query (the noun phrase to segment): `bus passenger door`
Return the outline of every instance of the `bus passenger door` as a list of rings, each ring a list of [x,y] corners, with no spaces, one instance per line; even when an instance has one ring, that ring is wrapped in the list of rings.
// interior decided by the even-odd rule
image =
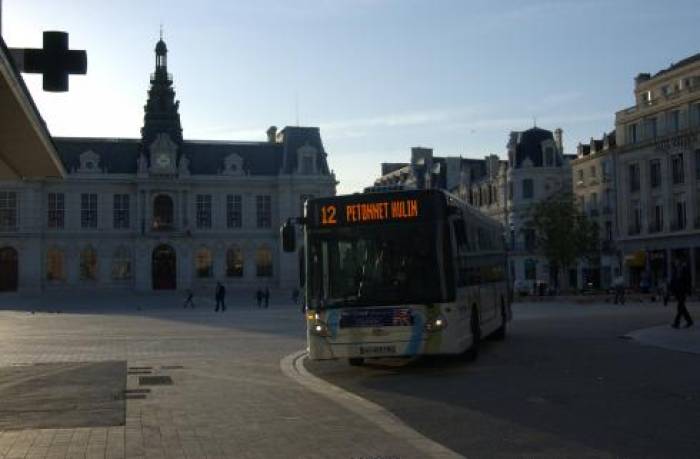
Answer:
[[[480,302],[482,311],[481,316],[482,324],[496,319],[498,315],[498,302],[496,285],[493,281],[491,270],[492,257],[488,256],[479,257],[479,268],[481,273],[480,298]]]
[[[468,269],[469,261],[469,243],[465,223],[462,217],[458,216],[450,219],[450,224],[452,236],[452,255],[454,270],[456,292],[455,299],[455,307],[457,310],[457,320],[460,327],[467,327],[470,319],[470,307],[474,300],[472,297],[472,288],[468,287],[469,274]]]

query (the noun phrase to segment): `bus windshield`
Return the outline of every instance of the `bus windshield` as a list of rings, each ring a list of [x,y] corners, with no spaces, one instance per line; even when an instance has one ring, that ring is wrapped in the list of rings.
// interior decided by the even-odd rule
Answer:
[[[438,258],[449,259],[440,253],[444,245],[442,234],[436,222],[407,223],[313,230],[309,232],[308,266],[310,271],[309,304],[311,309],[342,307],[423,303],[446,301],[443,263]]]

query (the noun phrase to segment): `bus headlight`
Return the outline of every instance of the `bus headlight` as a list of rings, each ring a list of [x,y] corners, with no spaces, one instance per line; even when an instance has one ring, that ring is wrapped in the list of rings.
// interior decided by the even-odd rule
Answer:
[[[436,332],[441,331],[446,328],[447,322],[444,316],[440,315],[425,324],[425,330],[428,332]]]
[[[310,325],[309,330],[314,334],[320,336],[328,336],[328,328],[327,326],[324,322],[317,320],[309,324]]]

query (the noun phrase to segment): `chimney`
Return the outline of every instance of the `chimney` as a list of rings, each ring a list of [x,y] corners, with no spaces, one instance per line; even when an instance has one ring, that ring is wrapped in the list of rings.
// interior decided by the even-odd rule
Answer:
[[[563,142],[563,131],[561,128],[557,128],[554,132],[554,140],[560,153],[562,154],[564,153]]]
[[[642,83],[650,80],[652,76],[648,73],[640,73],[634,78],[635,83],[635,87],[639,86]]]
[[[277,126],[270,126],[266,132],[267,134],[268,142],[272,143],[276,143],[277,130]]]

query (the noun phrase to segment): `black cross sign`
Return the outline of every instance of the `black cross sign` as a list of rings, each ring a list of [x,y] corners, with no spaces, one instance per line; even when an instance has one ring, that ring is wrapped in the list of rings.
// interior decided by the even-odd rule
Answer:
[[[85,74],[87,70],[87,56],[85,50],[68,50],[68,32],[46,31],[43,34],[43,49],[12,49],[13,53],[22,55],[22,59],[18,59],[16,63],[20,72],[31,73],[43,73],[43,90],[53,92],[63,92],[68,90],[68,74]]]

